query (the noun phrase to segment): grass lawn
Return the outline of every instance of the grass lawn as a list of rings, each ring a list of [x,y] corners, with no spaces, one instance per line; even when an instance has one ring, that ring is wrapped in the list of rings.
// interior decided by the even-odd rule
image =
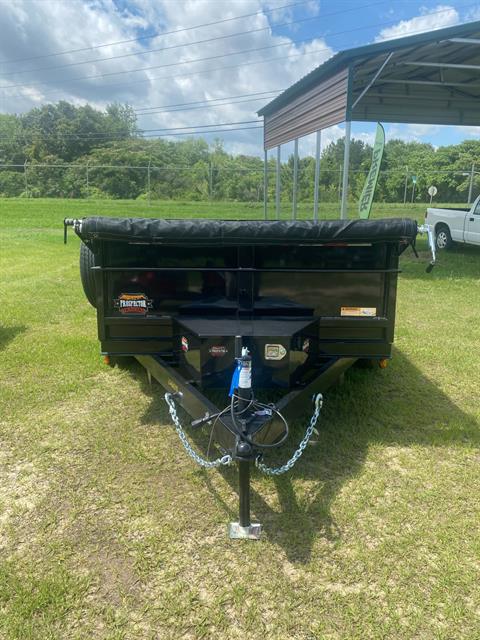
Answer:
[[[141,367],[107,369],[98,354],[95,315],[81,291],[78,266],[79,241],[72,232],[67,246],[62,245],[62,218],[92,214],[173,216],[262,217],[262,207],[219,203],[138,203],[37,200],[1,200],[0,205],[1,316],[0,333],[0,639],[4,640],[151,640],[265,638],[277,640],[472,639],[480,637],[480,503],[479,480],[480,456],[480,249],[462,246],[441,255],[433,273],[426,274],[426,241],[419,241],[420,261],[407,251],[399,284],[395,355],[387,370],[350,370],[343,384],[326,393],[319,438],[289,474],[277,480],[253,474],[252,512],[265,529],[261,542],[229,541],[225,524],[237,516],[236,470],[202,472],[187,458],[170,423],[159,386],[148,387]],[[377,205],[374,215],[408,215],[423,219],[425,205]]]
[[[264,219],[263,203],[203,202],[153,201],[149,207],[147,201],[121,200],[106,200],[30,199],[12,198],[0,200],[0,211],[3,219],[0,223],[5,225],[7,220],[16,227],[24,227],[29,231],[33,228],[45,228],[57,227],[64,217],[81,217],[89,215],[133,216],[175,218],[218,218],[233,219],[237,218]],[[423,220],[427,204],[374,204],[372,217],[408,216]],[[340,209],[338,203],[320,203],[320,218],[338,218]],[[298,218],[313,218],[313,208],[312,204],[298,203]],[[291,219],[291,203],[281,203],[281,218]],[[268,204],[268,218],[275,218],[274,202]],[[358,215],[352,203],[349,208],[351,218]]]

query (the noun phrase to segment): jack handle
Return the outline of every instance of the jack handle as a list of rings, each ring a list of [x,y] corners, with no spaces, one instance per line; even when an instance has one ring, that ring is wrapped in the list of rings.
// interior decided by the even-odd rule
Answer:
[[[74,219],[68,218],[64,218],[63,224],[64,228],[64,244],[67,244],[67,231],[69,226],[75,226],[76,220]]]
[[[428,242],[432,258],[429,264],[426,268],[426,272],[429,273],[432,271],[436,263],[436,256],[435,237],[430,225],[426,224],[418,226],[418,233],[422,234],[426,233],[428,238]]]

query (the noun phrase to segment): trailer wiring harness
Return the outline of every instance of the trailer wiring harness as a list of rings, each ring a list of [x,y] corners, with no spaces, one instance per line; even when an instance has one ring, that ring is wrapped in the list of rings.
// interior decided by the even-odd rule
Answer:
[[[281,413],[276,409],[274,404],[265,404],[258,401],[254,396],[252,390],[251,396],[246,407],[240,410],[240,403],[246,400],[235,393],[232,393],[230,404],[220,413],[225,412],[230,407],[230,414],[235,431],[237,436],[255,448],[264,449],[270,449],[279,447],[285,442],[289,434],[289,429],[287,421]],[[242,423],[237,421],[242,420],[242,415],[249,415],[253,418],[259,416],[269,416],[273,418],[273,414],[277,415],[284,425],[284,433],[280,439],[276,442],[269,444],[258,443],[252,440],[252,439]],[[268,426],[266,422],[264,426]]]
[[[210,448],[215,425],[222,415],[230,411],[237,437],[246,442],[254,449],[270,449],[279,447],[285,442],[289,434],[288,424],[280,412],[271,404],[265,404],[256,400],[252,394],[245,407],[239,410],[239,402],[245,400],[233,392],[230,403],[224,409],[214,416],[207,416],[195,422],[199,423],[212,422],[208,452]],[[254,442],[245,431],[241,416],[252,410],[261,412],[270,411],[271,415],[276,414],[283,422],[285,426],[284,434],[277,442],[267,445]],[[289,460],[281,466],[275,467],[268,466],[262,462],[263,453],[259,452],[255,459],[255,464],[259,470],[268,475],[282,475],[291,469],[302,455],[316,429],[316,425],[318,421],[323,403],[323,395],[319,393],[314,396],[314,411],[304,436],[299,445]],[[214,460],[209,460],[201,456],[193,449],[181,424],[176,410],[175,399],[179,394],[166,393],[164,397],[177,433],[188,455],[200,466],[208,469],[231,464],[233,458],[231,454],[226,454]]]

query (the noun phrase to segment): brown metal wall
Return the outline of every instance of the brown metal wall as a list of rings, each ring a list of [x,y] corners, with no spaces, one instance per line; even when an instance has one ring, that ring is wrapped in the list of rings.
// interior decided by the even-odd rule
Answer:
[[[320,83],[310,90],[293,100],[289,104],[272,114],[264,116],[264,147],[268,149],[344,121],[346,117],[346,112],[348,81],[348,69],[344,69],[337,74]]]

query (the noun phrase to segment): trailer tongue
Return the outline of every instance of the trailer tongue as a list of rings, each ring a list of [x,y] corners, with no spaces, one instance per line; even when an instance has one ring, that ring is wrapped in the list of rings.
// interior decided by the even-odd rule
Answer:
[[[240,520],[230,525],[230,537],[258,538],[261,526],[250,522],[249,477],[252,462],[264,472],[275,476],[291,469],[307,445],[320,414],[323,392],[359,358],[384,363],[390,358],[394,332],[399,254],[416,241],[417,223],[408,219],[332,221],[238,221],[129,219],[94,217],[65,221],[83,241],[81,252],[82,280],[87,298],[96,306],[102,354],[109,356],[133,356],[164,386],[172,421],[188,454],[205,468],[238,462],[239,471]],[[294,438],[287,427],[290,420],[311,410],[312,418],[291,459],[276,469],[267,464],[268,451]],[[201,456],[193,448],[177,414],[176,405],[182,406],[193,419],[189,429],[208,427],[222,454],[213,461]],[[274,404],[259,403],[253,389],[283,389],[283,398]],[[206,395],[208,388],[225,390],[225,406],[219,409]]]

